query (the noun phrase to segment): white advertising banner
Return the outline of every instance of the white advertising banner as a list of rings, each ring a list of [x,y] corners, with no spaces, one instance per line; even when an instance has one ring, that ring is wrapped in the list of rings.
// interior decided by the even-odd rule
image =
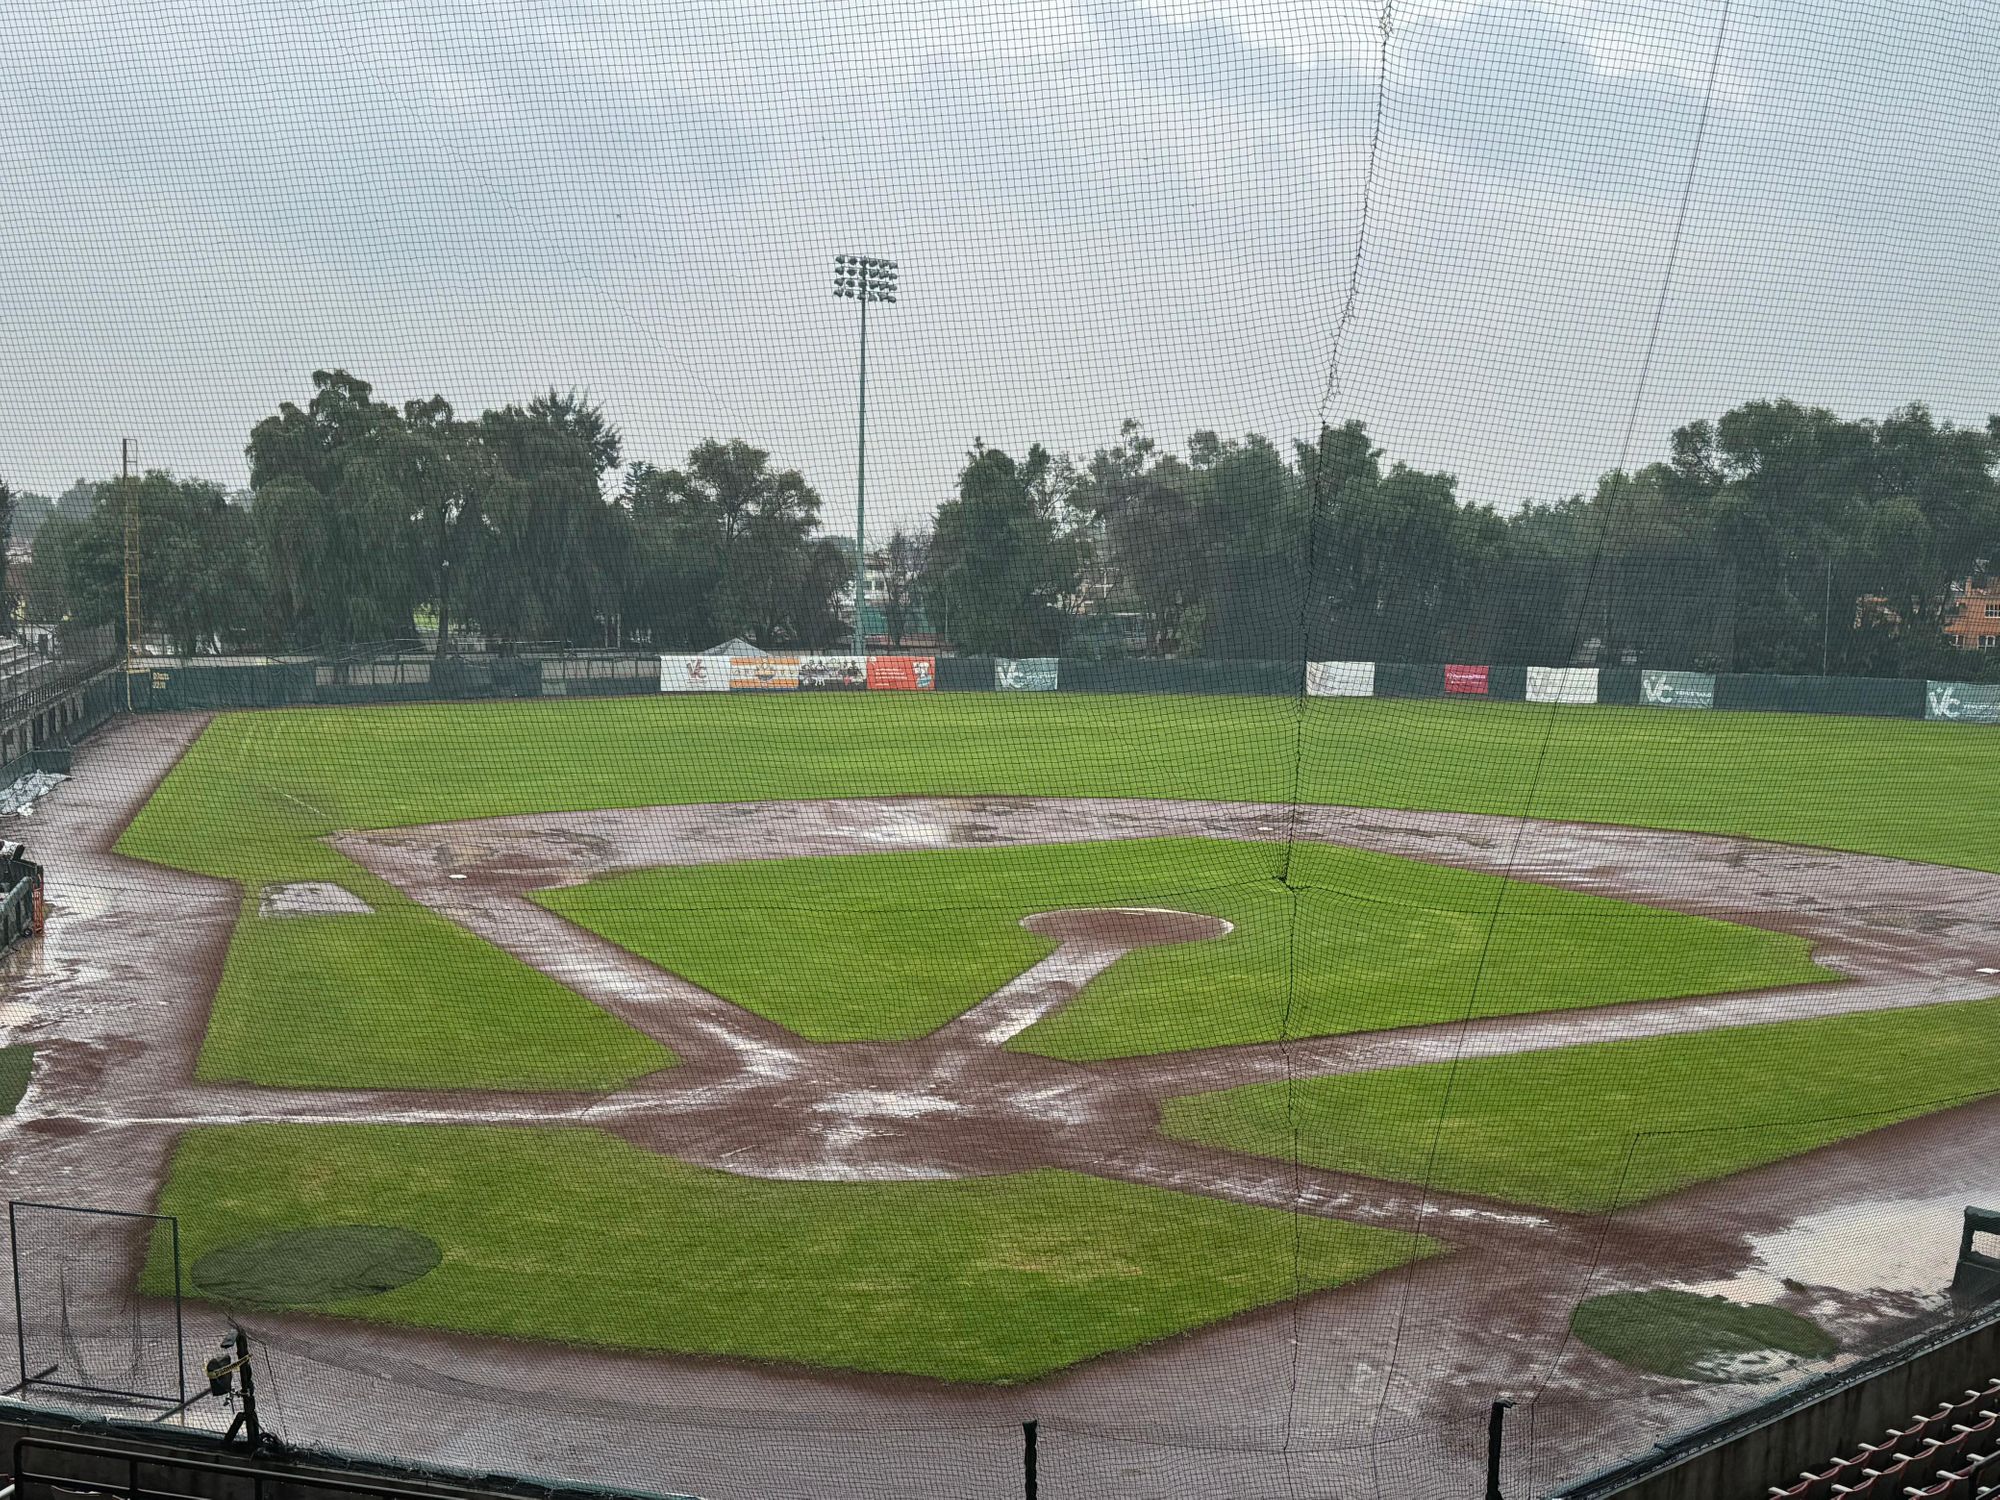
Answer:
[[[1370,697],[1374,696],[1375,662],[1321,661],[1306,663],[1306,691],[1309,696],[1347,696]]]
[[[730,685],[731,665],[729,658],[681,655],[660,657],[660,691],[665,692],[728,691]]]
[[[1532,666],[1527,669],[1526,684],[1526,700],[1533,702],[1594,705],[1598,700],[1598,669],[1582,667],[1558,668]]]

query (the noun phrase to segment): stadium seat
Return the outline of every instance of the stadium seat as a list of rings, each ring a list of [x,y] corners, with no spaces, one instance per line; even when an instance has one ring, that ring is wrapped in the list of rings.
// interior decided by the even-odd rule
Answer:
[[[1905,1494],[1911,1500],[1971,1500],[1973,1489],[1969,1476],[1963,1473],[1944,1474],[1928,1487],[1906,1489]]]
[[[2000,1380],[1994,1380],[1981,1389],[1967,1391],[1951,1404],[1955,1412],[1963,1412],[1971,1410],[1985,1403],[2000,1401]]]
[[[1911,1425],[1903,1429],[1890,1429],[1899,1439],[1908,1438],[1937,1437],[1947,1430],[1959,1410],[1953,1403],[1945,1402],[1934,1412],[1913,1417]]]

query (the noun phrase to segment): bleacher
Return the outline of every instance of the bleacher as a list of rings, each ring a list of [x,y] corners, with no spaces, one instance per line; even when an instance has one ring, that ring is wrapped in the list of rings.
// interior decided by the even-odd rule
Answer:
[[[1968,1391],[1931,1412],[1913,1415],[1906,1426],[1889,1429],[1880,1440],[1863,1444],[1859,1450],[1802,1475],[1790,1485],[1770,1487],[1770,1500],[1831,1500],[1835,1497],[1869,1500],[2000,1500],[2000,1377],[1980,1389]]]

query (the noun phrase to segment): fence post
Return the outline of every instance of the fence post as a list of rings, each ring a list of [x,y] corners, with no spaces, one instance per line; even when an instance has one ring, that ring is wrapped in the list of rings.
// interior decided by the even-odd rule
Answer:
[[[1491,1404],[1489,1415],[1486,1500],[1504,1500],[1500,1484],[1500,1471],[1505,1411],[1515,1405],[1512,1400],[1496,1399]]]
[[[1024,1500],[1038,1500],[1038,1421],[1029,1420],[1022,1423],[1024,1436],[1023,1459]]]

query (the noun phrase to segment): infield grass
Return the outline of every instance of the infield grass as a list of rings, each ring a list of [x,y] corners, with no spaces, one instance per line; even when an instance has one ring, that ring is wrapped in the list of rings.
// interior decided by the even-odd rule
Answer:
[[[1170,1101],[1163,1118],[1170,1133],[1259,1154],[1300,1157],[1312,1164],[1582,1211],[1608,1210],[1996,1092],[1992,1038],[2000,1020],[1999,999],[1612,1043],[1367,1074],[1243,1088]]]
[[[1014,1047],[1075,1060],[1184,1049],[1830,979],[1793,937],[1542,887],[1337,847],[1302,845],[1281,884],[1282,846],[1225,840],[1156,839],[753,862],[636,872],[542,893],[541,902],[582,925],[815,1041],[911,1039],[952,1020],[1056,946],[1018,926],[1020,917],[1058,907],[1163,906],[1224,917],[1236,929],[1220,939],[1128,953],[1064,1009],[1017,1037]]]
[[[1404,1234],[1050,1171],[948,1182],[872,1184],[762,1181],[675,1163],[588,1129],[255,1126],[191,1131],[181,1142],[160,1211],[180,1216],[184,1263],[251,1236],[312,1225],[371,1224],[407,1228],[438,1242],[444,1260],[431,1274],[377,1296],[322,1305],[312,1310],[410,1325],[621,1348],[658,1349],[980,1382],[1024,1381],[1111,1349],[1130,1347],[1299,1293],[1339,1285],[1431,1251],[1429,1243]]]

